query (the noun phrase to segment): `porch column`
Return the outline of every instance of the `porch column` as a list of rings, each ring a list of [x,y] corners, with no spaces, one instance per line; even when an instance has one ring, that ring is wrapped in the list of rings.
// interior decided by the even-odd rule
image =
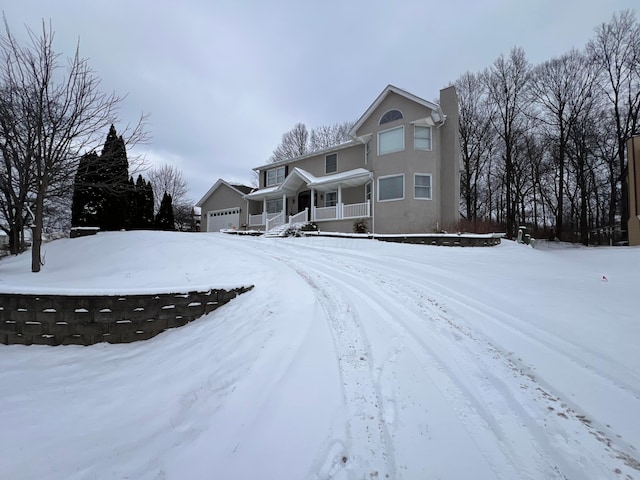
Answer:
[[[375,179],[372,178],[371,183],[371,190],[370,205],[371,227],[372,232],[370,233],[376,233],[375,220],[375,201],[377,193],[375,189],[375,183],[376,185]]]
[[[311,192],[310,207],[311,210],[310,215],[310,221],[315,221],[315,189],[312,188],[310,191]]]
[[[266,225],[267,215],[267,201],[266,197],[264,198],[263,199],[262,218],[262,224],[265,225]]]
[[[342,185],[338,184],[337,198],[338,210],[337,215],[338,219],[342,219],[343,217],[342,193]]]
[[[286,193],[283,193],[283,208],[282,212],[283,216],[283,221],[288,221],[287,218],[287,197]]]

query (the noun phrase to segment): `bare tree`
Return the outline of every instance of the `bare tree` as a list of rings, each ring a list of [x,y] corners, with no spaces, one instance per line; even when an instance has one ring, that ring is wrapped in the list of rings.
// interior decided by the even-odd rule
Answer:
[[[103,94],[99,88],[100,81],[85,59],[81,58],[77,46],[73,56],[66,61],[64,67],[60,63],[60,55],[55,52],[53,46],[54,34],[51,24],[42,23],[42,32],[38,35],[28,28],[29,42],[23,46],[17,41],[4,17],[4,33],[0,38],[0,60],[2,67],[0,74],[0,113],[8,115],[15,123],[3,122],[0,133],[3,159],[9,170],[21,179],[17,181],[19,189],[25,186],[28,192],[22,205],[14,205],[17,217],[24,214],[23,207],[32,206],[32,272],[39,272],[41,268],[41,246],[46,204],[56,187],[72,178],[82,153],[98,145],[105,129],[117,121],[116,109],[122,98],[114,94]],[[128,143],[144,139],[143,116],[129,136]]]
[[[504,174],[506,222],[506,229],[509,236],[515,236],[516,211],[514,207],[513,180],[516,157],[515,147],[519,138],[523,133],[523,121],[525,117],[526,91],[528,87],[530,74],[530,67],[526,59],[524,51],[520,48],[513,48],[506,59],[503,54],[498,58],[484,76],[488,91],[489,100],[495,109],[495,113],[492,117],[492,124],[498,136],[502,148],[504,163]]]
[[[479,205],[480,199],[485,196],[480,193],[482,173],[489,159],[490,148],[492,141],[490,114],[486,96],[486,87],[480,76],[467,71],[456,83],[459,105],[459,126],[462,160],[461,185],[461,196],[467,219],[472,221],[478,218]],[[491,188],[491,184],[483,184],[487,188]]]
[[[509,235],[514,236],[515,221],[533,222],[534,227],[554,227],[555,235],[573,241],[588,242],[590,229],[625,221],[627,216],[625,139],[640,129],[640,27],[632,11],[624,11],[614,15],[612,20],[599,26],[595,37],[583,52],[574,49],[561,56],[542,63],[531,70],[521,49],[512,49],[509,55],[499,57],[487,71],[476,75],[467,73],[456,82],[460,101],[460,129],[463,169],[461,180],[462,207],[469,217],[506,223]],[[492,128],[485,132],[483,120],[486,116]],[[476,79],[480,77],[485,85],[478,87]]]
[[[0,91],[0,152],[2,159],[0,166],[0,211],[7,224],[0,223],[0,227],[9,235],[10,254],[20,254],[24,248],[24,226],[28,221],[28,212],[26,208],[36,185],[33,170],[30,165],[22,162],[22,154],[25,148],[25,144],[19,140],[27,136],[26,143],[30,142],[29,136],[30,132],[18,118],[15,111],[19,97],[18,92],[3,85]]]
[[[615,132],[617,143],[618,178],[615,180],[621,184],[620,212],[623,225],[629,217],[627,185],[625,179],[627,170],[626,159],[626,141],[628,137],[637,132],[640,112],[640,26],[632,10],[626,10],[615,14],[610,22],[601,24],[596,30],[596,37],[587,44],[587,52],[596,63],[601,66],[603,73],[599,79],[600,86],[608,101],[612,114],[612,128]]]
[[[146,174],[153,188],[154,194],[154,212],[158,211],[162,198],[165,192],[171,195],[173,204],[192,203],[187,197],[188,187],[183,175],[181,171],[176,166],[165,164],[150,169]]]
[[[355,122],[348,122],[338,123],[331,125],[316,127],[309,132],[306,126],[302,123],[298,123],[289,131],[283,134],[281,143],[277,146],[269,160],[270,163],[295,158],[302,155],[329,148],[351,140],[349,133]]]
[[[154,211],[158,212],[164,193],[168,193],[171,197],[174,214],[174,218],[177,230],[185,230],[190,228],[192,221],[192,217],[193,201],[187,197],[188,191],[187,183],[181,171],[175,166],[166,164],[153,168],[147,172],[147,176],[152,186],[154,193]]]
[[[306,126],[302,123],[297,123],[291,130],[283,134],[281,143],[276,147],[271,156],[269,162],[274,163],[283,160],[294,158],[305,154],[309,152],[309,133]]]
[[[545,136],[553,143],[554,163],[557,168],[557,203],[555,227],[557,236],[562,239],[563,225],[565,182],[568,142],[573,129],[580,118],[583,118],[583,112],[586,107],[591,108],[593,101],[593,89],[597,71],[587,57],[574,49],[560,57],[542,63],[533,70],[531,89],[532,99],[539,108],[537,118],[545,131]]]
[[[351,121],[330,125],[317,127],[311,130],[309,142],[309,151],[312,152],[329,148],[351,140],[351,136],[349,134],[355,122]]]

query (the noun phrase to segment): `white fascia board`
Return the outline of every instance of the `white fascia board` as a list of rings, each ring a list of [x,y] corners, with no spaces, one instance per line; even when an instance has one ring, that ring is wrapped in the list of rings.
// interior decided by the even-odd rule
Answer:
[[[388,85],[358,120],[352,129],[349,133],[352,137],[356,138],[356,132],[369,117],[378,106],[379,106],[389,93],[395,93],[432,110],[439,111],[439,107],[437,104],[421,98],[406,91],[392,85]]]

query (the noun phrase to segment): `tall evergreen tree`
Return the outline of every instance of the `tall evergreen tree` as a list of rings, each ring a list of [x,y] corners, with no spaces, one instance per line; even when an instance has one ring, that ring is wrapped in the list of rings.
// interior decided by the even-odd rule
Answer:
[[[156,229],[163,230],[168,230],[172,231],[175,230],[175,226],[172,201],[171,195],[165,192],[161,202],[159,210],[155,218],[155,225]]]
[[[129,226],[131,219],[127,213],[128,203],[131,199],[129,194],[134,182],[129,183],[128,170],[128,163],[124,139],[116,133],[115,127],[111,124],[101,155],[93,152],[84,155],[79,163],[75,178],[72,207],[72,226],[98,226],[102,230],[119,230]]]
[[[127,219],[126,223],[127,229],[136,229],[140,228],[140,210],[140,194],[132,177],[130,177],[128,181],[127,204]]]
[[[149,181],[145,182],[143,180],[142,189],[144,193],[143,197],[142,210],[141,212],[143,228],[147,228],[151,229],[154,225],[154,193],[152,183]]]
[[[101,178],[100,165],[100,157],[94,152],[90,152],[81,157],[75,177],[72,201],[72,214],[71,225],[83,227],[99,225],[99,214],[102,210],[104,201],[104,194],[101,184],[105,181]]]
[[[116,133],[115,128],[112,124],[103,148],[101,157],[105,180],[105,200],[99,216],[99,225],[102,230],[119,230],[127,227],[127,201],[129,186],[128,163],[124,139]]]
[[[139,174],[135,184],[132,177],[129,179],[129,183],[127,221],[127,229],[150,229],[154,227],[153,202],[153,191],[150,182],[146,182],[142,176]]]

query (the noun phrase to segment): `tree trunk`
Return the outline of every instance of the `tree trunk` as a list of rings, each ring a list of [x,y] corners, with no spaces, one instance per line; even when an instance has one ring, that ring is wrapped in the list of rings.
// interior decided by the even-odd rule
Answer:
[[[584,246],[589,244],[588,234],[587,211],[587,187],[586,183],[585,160],[586,153],[583,151],[579,153],[578,164],[578,181],[581,199],[580,204],[580,216],[579,220],[580,232],[580,241]]]
[[[619,156],[620,172],[621,194],[621,209],[620,207],[621,216],[620,220],[622,237],[621,240],[628,240],[628,236],[627,227],[629,219],[629,209],[627,173],[625,149],[626,145],[624,138],[619,141]]]
[[[23,245],[21,241],[21,234],[22,226],[17,223],[10,224],[9,243],[9,247],[11,255],[16,255],[21,253]]]
[[[40,272],[42,264],[41,255],[42,234],[43,228],[44,206],[44,200],[46,191],[46,187],[42,181],[36,197],[35,213],[35,219],[33,220],[32,235],[32,272],[35,273]]]
[[[563,224],[564,194],[564,187],[565,167],[564,163],[565,159],[565,140],[564,125],[561,120],[560,131],[560,142],[558,156],[559,177],[558,202],[558,206],[556,220],[556,236],[560,239],[563,232]]]

